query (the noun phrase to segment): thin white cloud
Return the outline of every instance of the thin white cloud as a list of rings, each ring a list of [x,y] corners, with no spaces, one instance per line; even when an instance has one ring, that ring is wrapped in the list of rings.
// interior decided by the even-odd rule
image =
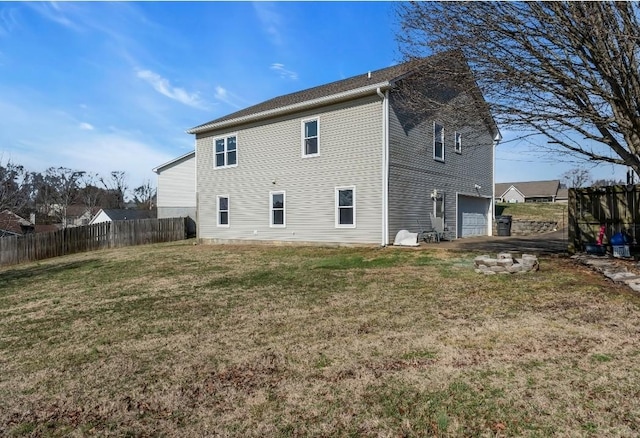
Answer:
[[[79,128],[82,130],[94,130],[94,127],[90,124],[85,122],[81,122],[83,123],[80,123]]]
[[[206,109],[206,104],[201,99],[198,93],[190,93],[182,88],[172,86],[169,80],[149,70],[139,70],[137,73],[137,77],[144,80],[152,86],[156,91],[165,96],[191,107],[202,109]]]
[[[268,34],[272,43],[278,46],[283,45],[283,39],[281,33],[281,29],[283,28],[284,18],[276,9],[277,3],[261,2],[254,2],[253,6],[257,16],[262,25],[263,31]]]
[[[271,64],[270,69],[276,71],[279,75],[280,77],[284,79],[297,80],[298,76],[297,72],[296,72],[286,69],[284,64],[278,63],[275,63]]]
[[[18,27],[18,22],[16,16],[16,9],[12,8],[5,7],[5,8],[0,9],[0,36],[6,36],[10,34],[14,29]]]
[[[215,86],[215,98],[220,101],[229,105],[236,108],[242,108],[243,106],[241,98],[233,93],[230,92],[226,89],[221,86]]]
[[[26,2],[26,4],[43,17],[62,26],[75,31],[81,31],[84,29],[81,25],[69,18],[66,12],[60,6],[57,2]],[[68,10],[71,6],[65,3],[65,9]]]
[[[20,93],[5,89],[0,86],[0,119],[4,121],[4,129],[0,130],[0,157],[8,158],[31,171],[41,172],[52,166],[60,166],[108,175],[113,170],[124,170],[129,176],[129,183],[136,186],[146,179],[155,180],[155,175],[151,169],[179,155],[183,147],[191,147],[194,141],[187,136],[177,136],[167,143],[165,135],[155,138],[149,130],[105,129],[81,129],[82,124],[90,125],[67,112],[41,105],[40,99],[35,99],[38,95],[23,89]],[[176,129],[177,134],[182,130]]]

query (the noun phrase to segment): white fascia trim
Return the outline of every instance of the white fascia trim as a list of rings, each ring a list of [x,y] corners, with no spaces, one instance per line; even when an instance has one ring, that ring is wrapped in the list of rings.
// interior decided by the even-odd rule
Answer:
[[[171,160],[152,169],[153,173],[158,173],[160,170],[180,161],[191,156],[195,156],[195,150],[194,150]]]
[[[186,131],[189,134],[196,134],[233,125],[249,122],[265,118],[302,110],[350,99],[365,95],[376,93],[378,89],[385,90],[390,87],[390,81],[383,82],[340,93],[273,109],[233,119],[227,120],[217,123],[213,123],[190,129]]]
[[[515,185],[511,185],[501,196],[502,199],[507,193],[513,189],[520,195],[524,198],[523,199],[527,198]],[[530,195],[529,197],[531,197]]]

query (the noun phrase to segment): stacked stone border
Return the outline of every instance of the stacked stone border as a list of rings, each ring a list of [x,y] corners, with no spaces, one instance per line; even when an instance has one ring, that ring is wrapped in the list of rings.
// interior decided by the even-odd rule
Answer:
[[[593,270],[602,274],[615,283],[621,283],[626,285],[636,292],[640,292],[640,275],[635,264],[632,265],[636,267],[635,272],[629,270],[630,264],[626,266],[618,262],[607,256],[599,256],[587,254],[575,254],[571,258],[584,265],[589,267]]]
[[[521,274],[540,270],[537,256],[529,254],[524,254],[520,257],[515,257],[515,254],[507,252],[497,253],[497,258],[493,258],[488,255],[482,255],[474,258],[475,272],[487,275],[504,274]]]
[[[511,236],[524,236],[540,234],[558,230],[559,224],[557,221],[538,221],[517,219],[513,219],[511,225]],[[497,224],[494,223],[494,235],[497,236]]]

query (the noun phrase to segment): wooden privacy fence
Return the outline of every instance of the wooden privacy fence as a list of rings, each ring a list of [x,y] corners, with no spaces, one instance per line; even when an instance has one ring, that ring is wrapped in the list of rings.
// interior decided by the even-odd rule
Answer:
[[[615,233],[624,231],[630,235],[634,242],[638,241],[640,229],[640,185],[618,185],[614,186],[581,188],[569,190],[569,251],[583,251],[587,244],[595,244],[601,229],[604,225],[604,235],[603,244],[608,244],[610,239]]]
[[[15,236],[0,238],[0,266],[11,265],[65,255],[108,248],[112,248],[182,240],[186,238],[186,218],[166,218],[164,219],[148,219],[108,222],[85,226],[62,229],[54,232],[29,234],[24,236]]]

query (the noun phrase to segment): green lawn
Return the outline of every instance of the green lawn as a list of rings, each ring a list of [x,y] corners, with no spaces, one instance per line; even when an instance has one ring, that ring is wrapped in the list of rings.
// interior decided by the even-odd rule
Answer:
[[[403,249],[244,246],[205,246],[182,242],[88,253],[0,270],[0,436],[208,436],[269,437],[552,436],[634,437],[640,435],[640,299],[623,287],[616,286],[565,258],[541,258],[540,272],[513,276],[484,276],[473,273],[472,253],[449,252],[440,248]]]
[[[497,203],[495,209],[496,215],[511,215],[514,220],[554,221],[558,223],[560,227],[568,223],[568,203]]]

